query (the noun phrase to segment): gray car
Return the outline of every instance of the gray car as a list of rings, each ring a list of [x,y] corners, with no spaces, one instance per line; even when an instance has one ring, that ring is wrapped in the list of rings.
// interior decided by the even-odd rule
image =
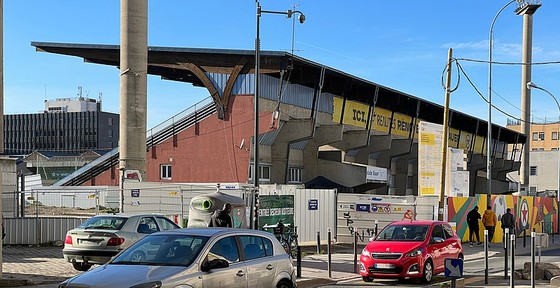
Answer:
[[[152,214],[118,214],[114,215],[108,214],[94,216],[75,228],[67,232],[63,251],[63,255],[66,260],[71,263],[76,270],[81,271],[88,271],[93,264],[103,264],[107,262],[114,256],[124,249],[145,236],[155,232],[160,231],[181,228],[169,219],[162,215]]]
[[[108,263],[89,271],[68,279],[60,284],[58,288],[87,287],[91,288],[112,287],[130,287],[139,288],[144,287],[159,288],[182,287],[220,287],[235,288],[239,287],[288,288],[296,287],[296,277],[292,260],[275,237],[269,232],[245,229],[229,228],[187,228],[154,233],[143,238],[119,254]]]

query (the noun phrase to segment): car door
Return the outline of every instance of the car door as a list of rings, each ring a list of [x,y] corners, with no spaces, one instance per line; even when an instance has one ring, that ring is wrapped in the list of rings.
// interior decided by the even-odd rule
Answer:
[[[235,236],[228,236],[220,239],[213,244],[207,254],[203,262],[211,261],[214,259],[218,259],[227,260],[230,267],[218,269],[214,269],[201,275],[202,279],[203,287],[211,288],[215,287],[230,288],[247,288],[248,279],[246,263],[240,260],[240,254]]]
[[[428,253],[432,254],[432,259],[434,266],[434,274],[439,273],[443,271],[444,265],[444,260],[446,256],[447,251],[443,229],[439,223],[433,226],[431,235],[428,246]]]
[[[275,281],[276,267],[277,265],[276,260],[273,254],[272,244],[271,240],[263,237],[247,235],[239,236],[240,241],[243,252],[243,256],[247,267],[248,279],[248,287],[261,287],[266,288],[275,286],[274,279]]]
[[[447,251],[446,252],[447,256],[445,257],[450,258],[458,258],[461,248],[460,244],[459,243],[458,238],[455,234],[452,228],[449,224],[445,223],[442,226],[446,238],[445,242],[446,242]]]

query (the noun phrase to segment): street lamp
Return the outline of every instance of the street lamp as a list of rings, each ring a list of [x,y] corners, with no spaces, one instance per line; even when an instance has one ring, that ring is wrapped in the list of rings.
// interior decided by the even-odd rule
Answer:
[[[532,82],[528,81],[526,84],[527,89],[535,89],[543,91],[552,97],[556,104],[559,111],[559,120],[558,125],[560,125],[560,105],[557,99],[551,92],[544,88],[538,86]],[[560,208],[560,131],[557,130],[558,148],[558,169],[557,167],[558,176],[556,198],[557,199],[559,208]],[[557,211],[558,215],[558,220],[559,230],[560,232],[560,211]]]
[[[501,12],[508,6],[517,0],[511,0],[500,9],[494,17],[490,27],[489,34],[489,59],[488,82],[488,116],[487,149],[487,206],[489,206],[491,202],[492,180],[492,159],[491,155],[492,151],[492,147],[491,143],[492,139],[492,64],[493,32],[493,28],[496,21]]]
[[[119,213],[124,213],[124,185],[126,168],[124,167],[119,168],[119,169],[121,173],[120,189],[119,194]]]
[[[258,200],[259,178],[259,111],[259,99],[260,57],[260,18],[262,13],[275,14],[282,14],[287,16],[287,18],[291,18],[295,14],[299,14],[298,21],[303,24],[305,20],[305,15],[300,11],[296,10],[278,11],[274,11],[262,10],[259,1],[256,1],[257,10],[256,13],[256,28],[255,51],[255,76],[254,99],[254,137],[253,150],[254,160],[253,175],[254,187],[251,198],[251,213],[252,219],[250,229],[258,229],[258,203],[256,203]]]

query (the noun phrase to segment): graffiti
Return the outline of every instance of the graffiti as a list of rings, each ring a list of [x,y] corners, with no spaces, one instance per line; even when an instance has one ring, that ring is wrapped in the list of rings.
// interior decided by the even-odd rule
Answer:
[[[417,214],[412,211],[413,210],[407,209],[405,213],[403,214],[403,218],[400,220],[404,221],[406,219],[410,220],[411,222],[415,219],[416,215]]]
[[[468,241],[468,228],[466,222],[466,214],[476,206],[483,209],[489,206],[496,212],[500,223],[502,216],[507,208],[511,208],[515,219],[516,225],[514,233],[518,236],[531,231],[541,231],[549,233],[558,233],[558,204],[554,198],[527,196],[499,195],[492,196],[490,204],[487,206],[486,195],[477,195],[474,197],[458,197],[448,198],[448,221],[456,223],[457,233],[464,241]],[[495,233],[494,241],[501,241],[503,230],[497,229]],[[479,232],[482,238],[483,231],[482,228]]]
[[[350,212],[344,212],[343,214],[343,218],[346,219],[346,224],[347,228],[352,236],[357,237],[359,242],[365,242],[366,236],[371,237],[374,231],[373,229],[366,229],[368,234],[369,235],[365,235],[363,229],[361,235],[358,231],[357,228],[353,227],[354,220],[350,219],[352,218],[350,214]]]

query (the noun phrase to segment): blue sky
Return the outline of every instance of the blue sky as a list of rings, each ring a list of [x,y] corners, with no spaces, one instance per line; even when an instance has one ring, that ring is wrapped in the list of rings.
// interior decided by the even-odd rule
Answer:
[[[262,9],[284,11],[296,5],[307,17],[305,24],[295,23],[294,54],[376,83],[443,105],[442,73],[446,64],[448,49],[453,48],[453,57],[487,61],[489,29],[494,15],[509,1],[483,0],[385,1],[357,0],[340,1],[330,0],[260,0]],[[76,97],[80,85],[84,96],[97,99],[102,92],[103,111],[119,113],[119,73],[117,68],[83,62],[81,58],[38,52],[29,44],[33,41],[96,44],[120,44],[120,1],[114,0],[4,0],[4,109],[6,114],[35,113],[44,110],[43,100],[65,97]],[[244,49],[254,49],[256,17],[255,0],[214,0],[210,1],[174,0],[153,0],[149,2],[148,42],[151,46]],[[207,90],[184,83],[162,80],[155,76],[148,76],[148,129],[206,97]],[[543,0],[543,6],[534,14],[533,49],[533,62],[560,61],[560,0]],[[500,14],[494,27],[493,60],[499,62],[521,63],[522,26],[523,18],[514,14],[515,2]],[[516,118],[520,116],[521,66],[493,64],[493,103]],[[264,14],[261,18],[261,50],[292,51],[292,21],[281,15]],[[465,78],[461,75],[458,87],[451,95],[450,108],[487,120],[489,107]],[[560,64],[534,65],[531,80],[560,98]],[[550,96],[540,90],[532,90],[532,114],[535,121],[558,119],[559,111]],[[488,64],[459,60],[461,65],[476,87],[486,96],[488,92]],[[508,115],[493,111],[493,122],[505,126]],[[454,68],[454,86],[458,79]]]

